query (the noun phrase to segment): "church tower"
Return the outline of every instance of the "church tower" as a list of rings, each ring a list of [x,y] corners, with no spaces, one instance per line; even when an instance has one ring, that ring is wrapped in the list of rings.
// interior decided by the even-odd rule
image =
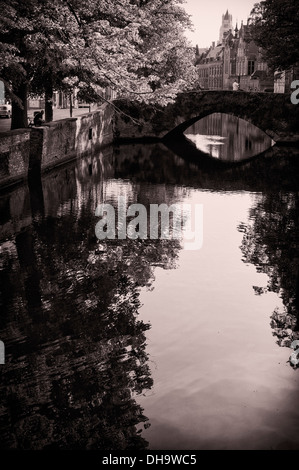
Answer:
[[[229,15],[228,9],[225,14],[226,15],[222,15],[222,24],[220,28],[219,39],[219,43],[222,43],[223,41],[223,36],[225,36],[228,32],[229,30],[233,31],[232,19],[232,15],[230,13]]]

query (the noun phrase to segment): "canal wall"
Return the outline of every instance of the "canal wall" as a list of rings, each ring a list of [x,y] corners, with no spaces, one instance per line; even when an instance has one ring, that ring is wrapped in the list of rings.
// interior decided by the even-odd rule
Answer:
[[[29,163],[30,139],[31,129],[19,129],[13,131],[1,133],[0,136],[0,187],[4,185],[10,185],[27,178]]]
[[[42,171],[61,165],[79,156],[83,156],[111,143],[113,140],[112,126],[114,113],[111,107],[107,105],[103,105],[99,110],[74,118],[68,118],[51,122],[37,128],[32,128],[31,136],[30,153],[29,170],[38,165]]]
[[[59,166],[43,173],[40,178],[30,178],[22,183],[8,187],[5,191],[0,192],[0,238],[1,250],[7,245],[2,243],[14,235],[14,234],[29,228],[33,221],[41,217],[57,217],[57,214],[77,207],[77,205],[83,203],[79,195],[93,188],[94,194],[102,194],[103,188],[103,174],[108,175],[114,175],[111,165],[105,165],[104,162],[110,162],[113,157],[113,150],[112,146],[105,146],[94,154],[87,154],[78,160],[74,159],[64,166],[62,170]],[[7,246],[11,248],[11,241]]]
[[[112,108],[106,104],[94,112],[74,118],[68,118],[43,124],[43,126],[11,131],[0,134],[0,189],[5,188],[28,179],[29,172],[36,168],[40,168],[42,172],[63,164],[76,158],[95,151],[110,144],[113,140],[113,122],[114,112]]]

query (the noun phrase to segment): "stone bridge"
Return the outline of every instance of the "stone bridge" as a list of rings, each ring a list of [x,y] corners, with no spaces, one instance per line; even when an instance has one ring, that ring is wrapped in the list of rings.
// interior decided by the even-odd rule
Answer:
[[[290,95],[283,94],[230,91],[200,91],[183,93],[178,96],[175,102],[164,107],[144,104],[122,100],[116,101],[115,105],[125,114],[116,114],[114,120],[114,136],[119,142],[134,139],[171,139],[181,134],[192,124],[201,118],[213,113],[217,112],[230,114],[246,120],[257,126],[266,133],[277,143],[299,143],[299,105],[291,104]],[[134,121],[128,117],[132,116]]]
[[[37,167],[44,171],[96,150],[115,141],[156,140],[164,142],[168,148],[174,148],[176,153],[186,154],[186,140],[182,134],[188,127],[202,117],[217,112],[231,114],[247,120],[266,132],[276,143],[299,144],[299,105],[291,104],[290,95],[267,93],[256,93],[224,91],[200,91],[180,94],[174,103],[166,106],[150,105],[123,100],[114,102],[121,112],[115,112],[111,106],[105,104],[97,111],[75,118],[71,118],[48,123],[39,128],[23,129],[1,133],[0,138],[0,190],[26,179],[33,168]],[[191,158],[194,145],[189,145],[187,158]],[[194,161],[198,161],[198,155],[194,155]],[[208,157],[207,166],[212,158]],[[201,166],[205,158],[202,156]]]

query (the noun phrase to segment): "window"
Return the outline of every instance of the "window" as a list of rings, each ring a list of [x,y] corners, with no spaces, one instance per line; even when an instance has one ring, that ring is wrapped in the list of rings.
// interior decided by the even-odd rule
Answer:
[[[254,71],[255,62],[253,60],[249,60],[248,63],[248,75],[251,75]]]
[[[236,75],[236,60],[233,60],[231,64],[231,73],[232,75]]]

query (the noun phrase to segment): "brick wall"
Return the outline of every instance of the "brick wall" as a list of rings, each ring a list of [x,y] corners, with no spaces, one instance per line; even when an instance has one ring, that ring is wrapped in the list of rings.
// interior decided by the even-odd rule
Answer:
[[[30,158],[30,164],[32,168],[35,164],[40,164],[42,170],[48,169],[64,163],[76,157],[92,152],[96,149],[111,143],[113,139],[112,126],[114,113],[111,107],[105,105],[97,111],[80,116],[76,118],[69,118],[48,123],[39,128],[33,128],[32,132]]]
[[[76,127],[75,149],[78,154],[83,154],[91,152],[100,146],[104,146],[111,143],[113,139],[113,134],[112,129],[114,113],[113,109],[107,105],[104,105],[101,109],[95,112],[84,115],[77,118]]]
[[[0,134],[0,189],[23,180],[27,179],[29,171],[35,167],[39,167],[43,170],[58,166],[79,156],[90,153],[101,147],[105,146],[111,143],[113,139],[113,130],[112,130],[114,114],[113,108],[107,105],[103,105],[99,110],[76,118],[69,118],[48,123],[41,127],[26,129],[20,129],[3,133]]]
[[[57,165],[73,158],[76,156],[75,137],[76,139],[76,118],[65,119],[51,122],[44,126],[42,130],[43,136],[41,148],[41,152],[37,155],[40,159],[42,169],[48,168]]]
[[[2,133],[0,137],[0,187],[7,185],[9,185],[27,178],[29,160],[30,138],[31,129],[19,129],[13,131]]]

